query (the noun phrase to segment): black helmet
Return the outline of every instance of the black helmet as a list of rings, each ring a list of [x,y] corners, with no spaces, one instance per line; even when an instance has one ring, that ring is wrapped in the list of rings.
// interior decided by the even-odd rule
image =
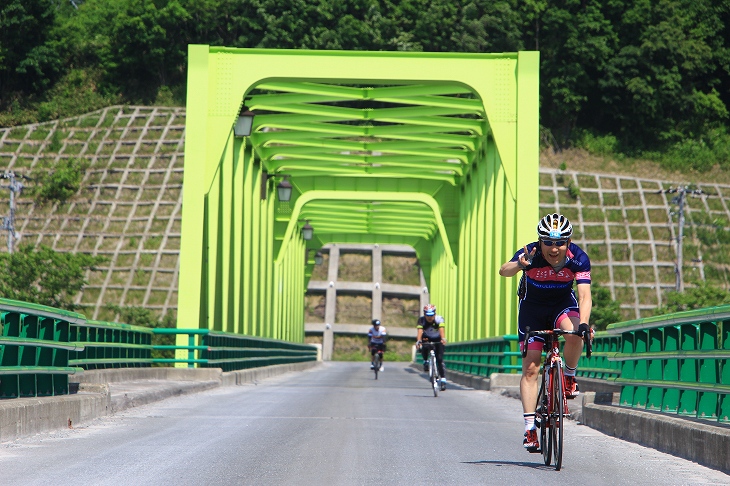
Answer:
[[[381,323],[379,319],[373,319],[372,321],[372,325],[375,326],[379,326]]]

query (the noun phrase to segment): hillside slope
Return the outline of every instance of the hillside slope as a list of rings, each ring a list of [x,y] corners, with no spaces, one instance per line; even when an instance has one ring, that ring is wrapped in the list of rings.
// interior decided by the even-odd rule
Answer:
[[[47,123],[0,129],[0,169],[33,176],[50,169],[62,158],[83,159],[88,166],[80,193],[66,204],[42,206],[22,194],[17,203],[16,227],[21,243],[45,244],[61,252],[85,252],[106,257],[107,262],[89,274],[89,284],[77,299],[90,318],[109,320],[117,318],[104,304],[147,307],[162,315],[177,308],[185,118],[185,108],[126,106],[112,106],[83,116]],[[705,195],[688,198],[685,206],[684,279],[706,278],[727,288],[728,278],[724,242],[730,214],[730,183],[724,173],[704,175],[705,182],[696,182],[700,175],[666,174],[651,164],[631,167],[573,151],[558,153],[546,152],[541,155],[540,183],[540,212],[558,211],[570,216],[576,229],[575,242],[585,246],[592,258],[594,280],[611,290],[612,296],[621,303],[625,318],[650,315],[655,307],[662,304],[664,292],[674,289],[677,240],[676,205],[664,190],[694,181]],[[5,189],[0,204],[0,215],[8,215],[8,193]]]

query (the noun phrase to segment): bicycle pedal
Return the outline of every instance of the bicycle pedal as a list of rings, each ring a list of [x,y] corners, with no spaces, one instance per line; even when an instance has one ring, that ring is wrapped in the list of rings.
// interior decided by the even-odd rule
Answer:
[[[527,448],[526,450],[530,453],[540,453],[542,452],[540,448]]]

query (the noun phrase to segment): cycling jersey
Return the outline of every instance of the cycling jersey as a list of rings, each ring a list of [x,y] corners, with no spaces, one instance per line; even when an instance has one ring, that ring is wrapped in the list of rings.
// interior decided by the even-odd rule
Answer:
[[[385,327],[381,325],[377,331],[374,326],[369,329],[368,334],[369,339],[372,344],[384,344],[384,338],[386,335],[386,331]]]
[[[445,326],[443,317],[439,315],[436,315],[433,322],[429,323],[424,316],[419,317],[417,324],[417,329],[423,329],[422,340],[424,341],[441,342],[441,336],[439,330],[440,328]]]
[[[537,251],[530,266],[524,271],[519,284],[518,294],[521,301],[542,304],[551,304],[562,300],[571,295],[575,297],[573,290],[573,282],[591,284],[590,266],[590,260],[587,254],[576,244],[570,243],[566,252],[566,260],[562,268],[554,269],[549,262],[545,259],[540,250],[539,242],[527,244],[527,255],[537,246]],[[525,249],[517,251],[510,261],[516,262]]]

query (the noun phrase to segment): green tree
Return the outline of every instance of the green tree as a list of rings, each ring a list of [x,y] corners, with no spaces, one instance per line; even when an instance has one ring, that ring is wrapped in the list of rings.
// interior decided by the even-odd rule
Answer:
[[[86,273],[106,259],[85,254],[58,253],[43,244],[38,249],[31,245],[21,245],[16,252],[0,254],[0,295],[7,298],[27,302],[35,303],[68,310],[78,310],[80,306],[74,303],[74,298],[87,283]]]
[[[606,4],[613,6],[613,2],[604,2],[600,0],[547,2],[533,0],[523,4],[521,8],[525,22],[525,47],[540,51],[540,71],[541,123],[550,128],[558,143],[565,145],[579,122],[584,108],[599,82],[617,48],[618,36],[614,26],[603,10]],[[601,117],[601,111],[589,111],[591,117]]]
[[[708,0],[644,0],[624,3],[625,9],[613,10],[611,18],[619,30],[620,45],[606,62],[604,74],[596,79],[598,86],[586,108],[598,108],[605,116],[584,120],[586,125],[612,132],[620,136],[626,145],[641,148],[650,148],[673,143],[683,139],[700,137],[727,120],[728,111],[718,89],[723,85],[727,87],[729,56],[724,19],[728,19],[729,2]]]
[[[0,106],[5,107],[12,101],[21,101],[23,95],[35,94],[49,86],[61,65],[48,43],[49,36],[56,19],[57,2],[53,0],[2,0],[0,4]]]
[[[606,329],[608,325],[623,320],[620,310],[620,303],[611,298],[610,290],[595,283],[592,286],[592,294],[593,306],[590,320],[590,324],[595,326],[597,330],[601,331]]]
[[[447,46],[451,50],[469,52],[511,52],[525,50],[525,41],[523,33],[527,27],[527,21],[518,9],[518,2],[514,0],[502,1],[476,0],[465,3],[461,9],[455,31],[452,37],[455,42]]]
[[[730,292],[724,289],[716,287],[706,281],[695,281],[686,286],[684,292],[678,292],[674,291],[667,293],[665,305],[655,310],[655,315],[660,315],[677,312],[696,309],[716,306],[730,303]]]
[[[33,190],[34,195],[42,202],[48,202],[52,201],[62,203],[74,196],[80,189],[84,171],[84,165],[79,161],[75,159],[61,159],[54,170],[45,174],[39,179],[39,183]]]

